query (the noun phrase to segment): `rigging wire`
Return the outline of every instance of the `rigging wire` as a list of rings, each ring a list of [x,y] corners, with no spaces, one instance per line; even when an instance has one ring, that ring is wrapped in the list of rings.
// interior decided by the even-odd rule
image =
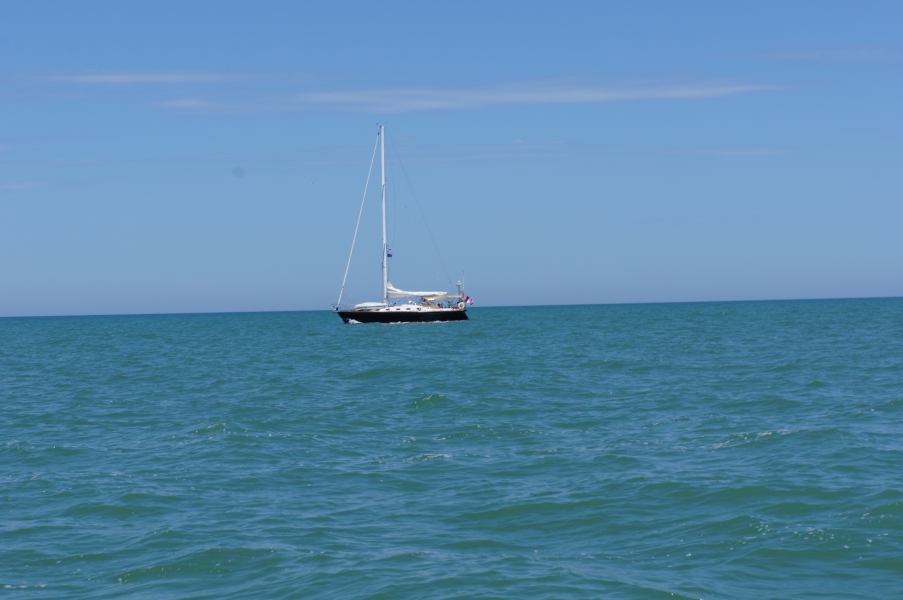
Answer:
[[[340,292],[336,306],[340,306],[353,253],[362,213],[372,172],[373,165],[375,160],[375,156],[379,141],[379,135],[378,133],[372,156],[361,204],[352,243]]]
[[[443,259],[421,207],[420,204],[399,154],[393,142],[389,139],[391,149],[393,150],[407,182],[416,206],[426,228],[443,269],[450,285],[453,285],[452,280],[444,263]]]

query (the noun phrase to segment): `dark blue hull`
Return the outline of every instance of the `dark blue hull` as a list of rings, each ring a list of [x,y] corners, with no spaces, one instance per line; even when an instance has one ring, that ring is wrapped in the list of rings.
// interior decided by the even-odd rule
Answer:
[[[345,323],[356,321],[360,323],[411,323],[434,322],[463,321],[468,319],[465,311],[418,311],[414,310],[408,311],[336,311]]]

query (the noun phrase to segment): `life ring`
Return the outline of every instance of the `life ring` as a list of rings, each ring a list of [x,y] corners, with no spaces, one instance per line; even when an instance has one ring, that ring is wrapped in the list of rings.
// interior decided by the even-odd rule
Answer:
[[[457,304],[457,308],[460,309],[464,309],[465,305],[466,304],[462,301]]]

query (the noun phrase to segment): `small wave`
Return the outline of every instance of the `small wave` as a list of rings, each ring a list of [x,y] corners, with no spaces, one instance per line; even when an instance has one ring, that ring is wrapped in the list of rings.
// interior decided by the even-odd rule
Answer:
[[[200,427],[192,431],[191,433],[196,434],[201,434],[208,433],[216,431],[225,431],[226,423],[222,422],[216,422],[206,426]]]
[[[414,407],[419,408],[430,406],[434,406],[443,404],[446,400],[445,396],[441,394],[431,394],[424,397],[418,399],[413,402]]]
[[[429,461],[439,459],[448,459],[452,457],[447,454],[433,454],[427,453],[429,454],[423,454],[413,458],[412,460],[419,461]]]
[[[781,436],[787,435],[794,432],[786,430],[770,430],[761,432],[747,432],[730,435],[723,441],[714,443],[710,447],[714,449],[728,448],[754,442],[763,438],[767,438],[774,435]]]

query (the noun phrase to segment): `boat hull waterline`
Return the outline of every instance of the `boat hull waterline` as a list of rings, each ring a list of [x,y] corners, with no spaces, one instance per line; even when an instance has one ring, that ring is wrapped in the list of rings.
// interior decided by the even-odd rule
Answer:
[[[468,320],[467,313],[463,310],[419,311],[397,311],[393,310],[383,311],[370,311],[340,310],[337,313],[345,323],[414,323],[459,321]]]

